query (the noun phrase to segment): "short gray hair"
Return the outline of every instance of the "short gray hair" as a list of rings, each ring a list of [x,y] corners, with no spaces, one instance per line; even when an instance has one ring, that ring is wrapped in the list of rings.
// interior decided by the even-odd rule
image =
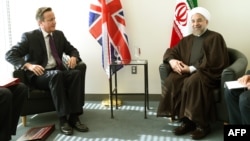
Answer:
[[[43,14],[48,11],[52,11],[52,8],[50,7],[42,7],[38,8],[38,9],[36,13],[36,17],[35,17],[37,21],[43,21],[44,19]]]

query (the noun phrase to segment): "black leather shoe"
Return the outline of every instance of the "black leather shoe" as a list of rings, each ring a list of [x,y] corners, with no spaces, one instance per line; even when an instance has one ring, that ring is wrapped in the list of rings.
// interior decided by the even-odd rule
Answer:
[[[86,125],[81,123],[79,118],[78,115],[74,114],[71,114],[68,121],[69,121],[70,126],[77,130],[77,131],[84,132],[88,132],[89,130],[89,129]]]
[[[66,122],[62,123],[60,123],[60,130],[63,134],[68,135],[72,135],[73,133],[73,128]]]
[[[84,124],[82,124],[79,120],[75,122],[70,122],[71,127],[72,127],[78,131],[83,132],[88,132],[89,130],[89,128]]]
[[[196,130],[194,130],[191,134],[192,139],[196,140],[201,139],[208,135],[209,134],[211,129],[210,130],[210,126],[203,127],[199,126],[198,127],[197,125]]]
[[[174,132],[175,135],[183,135],[191,131],[195,130],[196,126],[195,123],[189,120],[190,121],[186,121],[182,123],[179,127],[175,128],[173,132]]]

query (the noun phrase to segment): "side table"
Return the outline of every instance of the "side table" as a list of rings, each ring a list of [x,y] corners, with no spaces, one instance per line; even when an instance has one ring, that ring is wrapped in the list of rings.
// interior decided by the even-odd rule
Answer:
[[[146,120],[147,116],[147,111],[149,108],[149,101],[148,84],[148,61],[146,60],[133,60],[129,63],[122,63],[122,60],[121,63],[113,62],[110,64],[109,68],[109,72],[110,78],[109,78],[110,96],[109,94],[110,100],[111,118],[114,118],[113,111],[113,96],[115,96],[116,105],[116,109],[118,109],[117,100],[117,96],[120,95],[143,95],[144,97],[144,117]],[[118,93],[117,86],[118,86],[117,79],[118,75],[116,74],[119,72],[115,71],[113,75],[112,74],[112,68],[114,68],[116,70],[116,67],[120,67],[120,65],[127,66],[131,65],[138,66],[144,66],[144,92],[140,93],[127,94],[125,93]],[[114,87],[113,85],[114,82]]]

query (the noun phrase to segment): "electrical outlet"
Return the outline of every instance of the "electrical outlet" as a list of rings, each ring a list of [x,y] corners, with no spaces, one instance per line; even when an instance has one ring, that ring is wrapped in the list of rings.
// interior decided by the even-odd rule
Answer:
[[[132,66],[131,69],[131,73],[133,74],[137,74],[137,66]]]

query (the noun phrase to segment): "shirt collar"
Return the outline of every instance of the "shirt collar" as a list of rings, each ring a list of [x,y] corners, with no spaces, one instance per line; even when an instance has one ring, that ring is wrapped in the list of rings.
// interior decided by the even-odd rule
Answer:
[[[49,33],[48,33],[42,29],[41,30],[44,38],[46,38],[49,34]],[[51,35],[54,36],[52,35],[54,34],[50,33]]]

